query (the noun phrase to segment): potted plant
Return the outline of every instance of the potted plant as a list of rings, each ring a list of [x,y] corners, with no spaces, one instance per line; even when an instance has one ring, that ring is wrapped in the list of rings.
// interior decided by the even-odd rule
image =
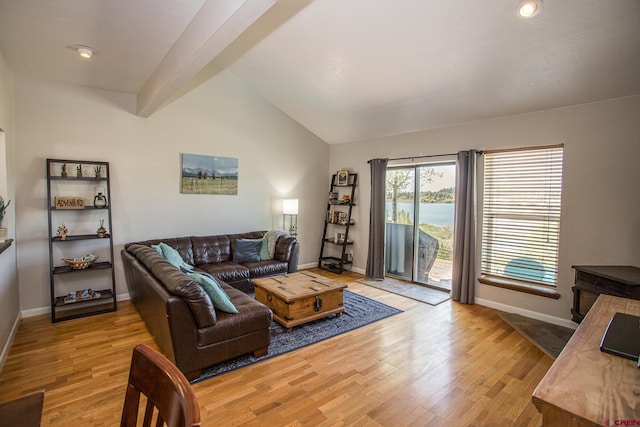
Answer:
[[[99,238],[103,238],[106,236],[107,232],[106,228],[104,226],[104,219],[100,220],[100,226],[98,230],[97,231],[97,237]]]
[[[80,178],[82,178],[83,174],[82,176],[82,167],[81,165],[77,165],[76,169],[77,173],[77,177]]]
[[[63,178],[67,178],[67,164],[65,163],[63,163],[61,167],[61,177]]]
[[[94,168],[95,175],[96,179],[99,179],[101,176],[101,165],[96,165]]]
[[[5,202],[2,196],[0,196],[0,228],[2,228],[3,222],[4,217],[6,212],[7,207],[9,206],[11,202],[10,199],[5,205]]]
[[[4,242],[6,238],[7,234],[7,229],[2,227],[3,223],[3,221],[6,211],[7,207],[9,206],[11,202],[10,199],[5,205],[5,202],[1,195],[0,198],[0,242]]]

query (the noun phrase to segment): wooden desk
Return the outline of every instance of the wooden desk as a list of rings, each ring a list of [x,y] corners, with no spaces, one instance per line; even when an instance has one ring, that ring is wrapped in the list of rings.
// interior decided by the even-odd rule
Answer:
[[[640,424],[640,370],[634,361],[599,351],[599,347],[604,333],[613,315],[617,312],[640,315],[640,301],[607,295],[600,295],[570,340],[533,393],[533,402],[543,416],[543,426],[558,426],[565,427],[619,425],[616,421],[634,420]]]
[[[44,392],[40,392],[30,395],[0,404],[0,427],[13,427],[17,426],[26,427],[39,427],[41,422],[42,412],[43,406]]]

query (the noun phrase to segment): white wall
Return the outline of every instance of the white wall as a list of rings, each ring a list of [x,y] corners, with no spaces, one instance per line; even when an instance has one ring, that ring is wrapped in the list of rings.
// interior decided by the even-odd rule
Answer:
[[[4,132],[4,144],[1,148],[6,151],[1,155],[6,158],[6,170],[0,170],[0,185],[5,201],[12,200],[4,220],[4,227],[8,228],[8,238],[15,238],[15,177],[14,156],[15,151],[14,134],[14,76],[5,59],[1,50],[0,53],[0,127]],[[14,244],[0,254],[0,369],[1,369],[9,349],[11,341],[20,317],[19,306],[19,292],[16,262],[16,245]]]
[[[146,119],[132,115],[134,96],[37,80],[16,75],[16,136],[20,149],[16,156],[18,213],[18,262],[22,309],[28,315],[40,312],[49,305],[48,240],[46,201],[45,158],[104,160],[110,162],[111,172],[114,248],[116,252],[117,293],[125,295],[126,289],[119,252],[125,243],[142,239],[241,232],[282,227],[281,198],[288,197],[300,198],[299,237],[301,244],[301,264],[314,263],[317,259],[327,185],[328,145],[256,95],[230,74],[220,73]],[[239,187],[237,196],[195,195],[180,194],[180,152],[239,158]]]
[[[640,266],[640,198],[637,193],[640,180],[640,96],[634,96],[609,101],[488,120],[440,129],[375,140],[330,146],[330,170],[335,171],[346,167],[360,173],[359,204],[356,220],[362,227],[353,227],[355,269],[366,268],[366,256],[370,191],[370,177],[367,160],[374,158],[415,156],[453,153],[470,148],[495,149],[546,145],[564,143],[565,147],[559,266],[559,301],[479,284],[476,295],[483,303],[499,307],[504,305],[566,319],[571,317],[573,273],[572,265],[596,265],[600,264]]]
[[[147,238],[249,231],[281,226],[280,199],[286,196],[300,198],[299,239],[302,244],[301,264],[316,264],[330,174],[345,167],[360,173],[355,216],[358,226],[353,227],[355,270],[365,270],[366,260],[369,189],[368,158],[397,157],[452,153],[468,148],[493,149],[565,143],[565,163],[559,273],[559,301],[478,284],[477,297],[485,303],[502,304],[562,318],[570,318],[574,264],[640,264],[640,199],[636,196],[640,173],[636,165],[640,152],[640,97],[636,96],[590,104],[502,118],[388,138],[329,146],[260,98],[227,73],[220,73],[146,119],[132,115],[134,96],[60,84],[18,76],[13,84],[6,63],[0,64],[3,108],[0,112],[0,127],[8,131],[9,151],[18,146],[21,150],[8,153],[10,177],[21,178],[7,188],[17,210],[10,215],[16,227],[21,309],[32,315],[49,305],[45,165],[46,157],[106,160],[111,162],[115,249],[118,253],[124,243]],[[183,195],[179,193],[180,156],[181,152],[236,157],[240,160],[240,180],[238,196]],[[127,293],[118,254],[116,262],[118,294]],[[15,292],[0,299],[3,317],[7,307],[15,306]],[[11,97],[6,95],[15,85],[15,133],[11,127]],[[7,329],[7,321],[2,318],[0,328]]]

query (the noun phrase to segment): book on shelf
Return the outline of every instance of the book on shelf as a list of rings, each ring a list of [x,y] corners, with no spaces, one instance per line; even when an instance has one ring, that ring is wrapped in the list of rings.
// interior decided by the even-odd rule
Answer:
[[[332,210],[327,212],[327,222],[334,224],[347,225],[347,221],[348,215],[346,212],[343,212],[335,210]],[[354,221],[352,217],[349,223],[349,224],[354,225]]]
[[[63,302],[66,304],[74,303],[82,301],[86,301],[100,298],[101,294],[91,289],[84,289],[72,292],[71,292],[65,296]]]

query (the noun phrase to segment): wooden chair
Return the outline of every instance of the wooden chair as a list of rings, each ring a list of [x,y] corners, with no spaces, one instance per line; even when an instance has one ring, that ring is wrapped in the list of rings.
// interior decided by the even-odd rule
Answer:
[[[194,393],[188,381],[179,369],[163,355],[143,344],[138,344],[133,351],[129,377],[121,421],[121,427],[133,427],[138,425],[138,415],[141,410],[141,394],[146,397],[143,426],[149,427],[155,416],[156,426],[179,427],[187,426],[192,427],[201,426],[199,407]]]

